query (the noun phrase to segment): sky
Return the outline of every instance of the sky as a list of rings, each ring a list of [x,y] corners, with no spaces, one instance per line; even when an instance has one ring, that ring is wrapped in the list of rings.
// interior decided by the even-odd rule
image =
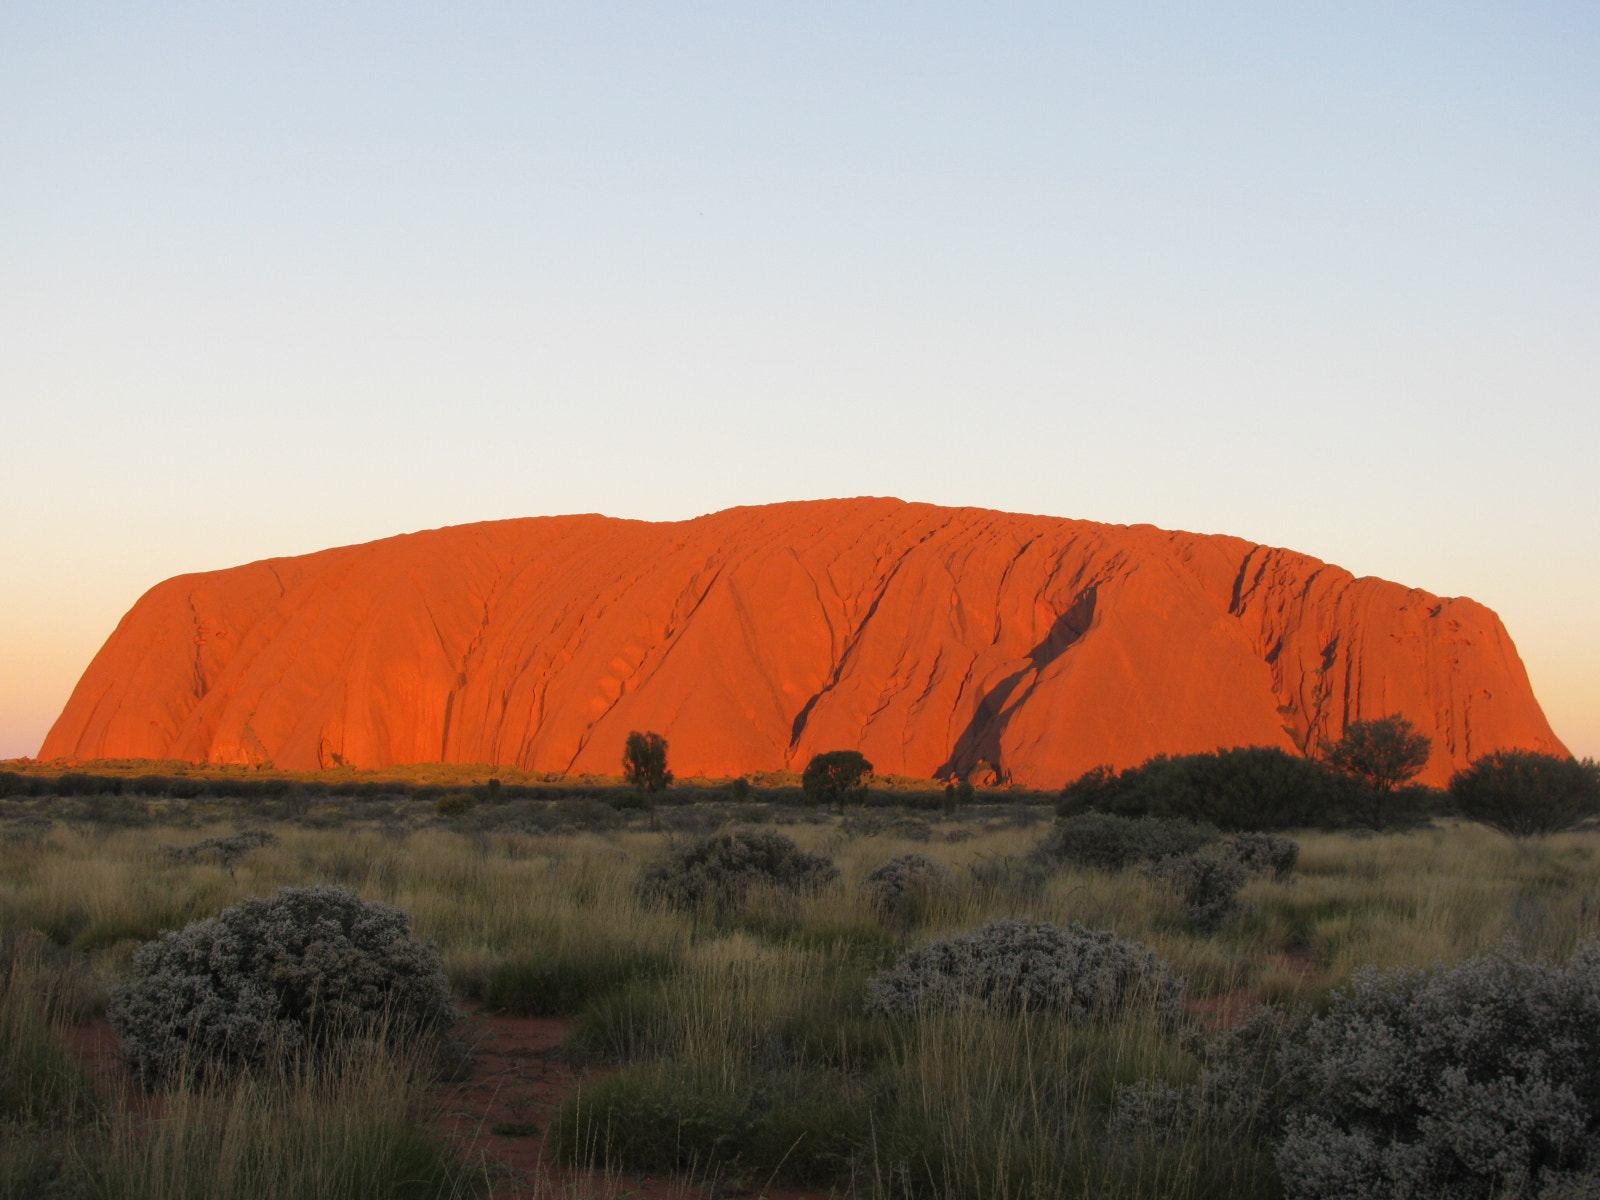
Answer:
[[[88,661],[141,592],[166,577],[466,521],[570,512],[675,520],[739,504],[863,494],[1236,535],[1494,608],[1506,623],[1554,729],[1578,755],[1600,755],[1600,219],[1600,7],[1588,2],[825,3],[35,3],[0,1],[0,758],[34,753]]]

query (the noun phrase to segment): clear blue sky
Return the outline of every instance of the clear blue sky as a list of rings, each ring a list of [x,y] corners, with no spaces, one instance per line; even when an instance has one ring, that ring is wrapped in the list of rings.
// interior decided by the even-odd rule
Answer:
[[[1592,3],[1044,4],[39,4],[0,0],[0,732],[0,755],[32,754],[91,654],[142,590],[171,575],[473,519],[579,511],[674,519],[745,503],[861,493],[1237,534],[1444,594],[1474,595],[1505,618],[1556,729],[1578,753],[1600,754],[1600,482],[1600,7]]]

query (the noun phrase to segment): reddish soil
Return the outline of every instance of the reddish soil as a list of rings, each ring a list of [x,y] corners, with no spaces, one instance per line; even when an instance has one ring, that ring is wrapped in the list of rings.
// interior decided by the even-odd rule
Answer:
[[[437,1087],[438,1125],[472,1156],[481,1155],[505,1168],[505,1179],[495,1190],[496,1196],[511,1197],[535,1193],[591,1197],[595,1200],[611,1200],[645,1190],[649,1181],[642,1177],[607,1178],[596,1172],[578,1171],[555,1163],[546,1157],[546,1132],[564,1101],[598,1070],[571,1061],[561,1049],[572,1028],[569,1020],[472,1014],[466,1034],[473,1050],[470,1072],[465,1080]],[[663,1186],[649,1188],[662,1196],[686,1194],[685,1189]]]
[[[119,1108],[151,1116],[159,1114],[159,1098],[135,1083],[108,1019],[102,1016],[84,1025],[68,1026],[65,1033],[67,1044],[89,1070],[99,1087]]]
[[[1213,1030],[1224,1030],[1240,1023],[1264,1001],[1260,989],[1250,988],[1204,997],[1190,997],[1186,1004],[1186,1009]],[[1316,961],[1305,955],[1292,953],[1268,957],[1288,973],[1298,976],[1303,986],[1313,980],[1317,974]]]
[[[825,1195],[823,1191],[770,1188],[742,1191],[719,1184],[700,1186],[678,1178],[663,1178],[635,1172],[613,1175],[559,1165],[546,1156],[546,1133],[562,1104],[587,1081],[602,1077],[614,1068],[587,1064],[562,1051],[573,1024],[564,1019],[511,1017],[473,1013],[466,1034],[474,1052],[468,1079],[436,1088],[440,1126],[472,1155],[483,1155],[505,1169],[505,1176],[493,1193],[500,1200],[529,1196],[611,1200],[647,1196],[661,1200],[719,1200],[743,1196],[773,1200],[804,1200]],[[526,1127],[513,1134],[507,1131],[513,1124]]]
[[[538,1197],[542,1200],[731,1200],[736,1197],[764,1200],[820,1200],[826,1193],[813,1189],[762,1188],[746,1191],[639,1173],[610,1174],[557,1164],[546,1155],[546,1133],[563,1103],[585,1084],[614,1069],[587,1063],[563,1049],[573,1024],[563,1019],[510,1017],[472,1012],[464,1032],[473,1054],[466,1079],[436,1086],[434,1125],[473,1158],[486,1160],[497,1179],[492,1195],[497,1200]],[[108,1021],[103,1017],[68,1030],[69,1044],[118,1106],[150,1116],[159,1115],[159,1099],[135,1085]],[[1215,1030],[1239,1023],[1262,999],[1256,990],[1246,989],[1188,1001],[1188,1009]],[[1283,966],[1309,980],[1316,972],[1315,964],[1303,956],[1283,956]]]
[[[545,1157],[545,1134],[563,1102],[586,1081],[602,1077],[610,1068],[585,1064],[562,1051],[572,1023],[561,1019],[511,1017],[471,1013],[464,1032],[474,1054],[467,1079],[434,1088],[435,1125],[471,1156],[487,1158],[499,1180],[492,1192],[495,1200],[540,1196],[541,1200],[622,1200],[625,1196],[659,1200],[759,1200],[822,1200],[823,1191],[770,1188],[739,1192],[722,1185],[700,1186],[678,1178],[659,1178],[640,1173],[614,1175],[562,1166]],[[149,1116],[159,1115],[159,1097],[135,1085],[109,1022],[103,1017],[68,1030],[69,1045],[119,1107]],[[527,1130],[510,1133],[515,1124]]]

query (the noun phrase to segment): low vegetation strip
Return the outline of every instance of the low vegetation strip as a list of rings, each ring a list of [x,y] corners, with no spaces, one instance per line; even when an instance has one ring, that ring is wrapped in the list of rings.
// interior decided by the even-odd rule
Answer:
[[[8,1003],[0,1014],[0,1196],[173,1196],[226,1195],[395,1196],[535,1195],[546,1186],[428,1132],[452,1055],[356,1019],[325,1056],[244,1056],[219,1069],[149,1071],[150,1100],[135,1104],[96,1092],[61,1045],[70,1028],[163,972],[161,949],[218,929],[276,927],[264,908],[286,892],[326,897],[303,914],[318,937],[272,937],[271,988],[300,978],[310,998],[270,1003],[331,1016],[349,998],[398,995],[371,970],[407,938],[437,954],[432,995],[502,1013],[572,1018],[564,1063],[598,1066],[561,1109],[539,1119],[548,1152],[619,1179],[676,1172],[722,1194],[784,1186],[866,1197],[1289,1197],[1333,1200],[1343,1178],[1371,1191],[1399,1158],[1434,1163],[1414,1177],[1451,1195],[1550,1199],[1586,1185],[1594,1116],[1560,1098],[1600,1095],[1585,999],[1600,925],[1600,836],[1584,831],[1516,836],[1450,818],[1383,832],[1226,833],[1170,818],[1094,814],[1058,820],[1048,804],[982,803],[838,813],[758,798],[619,809],[599,801],[492,799],[450,814],[407,798],[325,797],[299,808],[274,798],[213,801],[121,796],[140,812],[40,796],[0,799],[0,925]],[[1414,1112],[1438,1110],[1463,1072],[1503,1101],[1471,1108],[1481,1139],[1407,1115],[1390,1124],[1360,1107],[1362,1062],[1406,1080]],[[1351,1039],[1385,1021],[1389,1046],[1421,1046],[1428,1070],[1403,1055],[1381,1064]],[[1481,997],[1522,1033],[1489,1032],[1484,1050],[1460,1021]],[[695,876],[689,903],[656,903],[640,878]],[[207,1005],[266,992],[212,979]],[[349,983],[305,973],[312,964],[349,966]],[[883,991],[956,1003],[875,1004]],[[1228,1033],[1216,1025],[1265,1004],[1268,1012]]]

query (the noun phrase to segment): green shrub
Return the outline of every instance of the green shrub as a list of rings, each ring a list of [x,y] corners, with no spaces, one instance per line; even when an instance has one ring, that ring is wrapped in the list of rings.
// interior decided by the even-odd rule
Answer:
[[[139,1079],[151,1085],[184,1070],[203,1072],[217,1066],[258,1066],[282,1056],[299,1056],[356,1035],[404,1039],[437,1032],[454,1020],[445,973],[433,948],[411,939],[407,914],[333,887],[285,888],[270,899],[249,897],[221,913],[143,946],[134,957],[135,979],[112,991],[109,1016]]]
[[[827,856],[803,851],[790,839],[778,833],[741,831],[714,835],[644,869],[634,889],[641,902],[691,911],[706,909],[724,913],[738,906],[753,886],[762,885],[797,893],[816,892],[838,878],[838,871]]]
[[[639,791],[652,795],[670,786],[674,777],[668,769],[668,744],[665,738],[654,732],[632,731],[627,737],[622,761],[624,777],[628,784]]]
[[[840,750],[815,755],[803,772],[801,783],[806,803],[823,807],[837,806],[841,812],[847,803],[865,804],[873,765],[860,752]]]
[[[523,1016],[573,1016],[599,996],[618,991],[635,982],[659,978],[669,973],[675,962],[668,956],[627,948],[598,948],[588,947],[535,959],[515,959],[495,965],[485,981],[482,1000],[489,1010]]]
[[[686,1173],[700,1179],[716,1175],[740,1179],[758,1187],[771,1181],[800,1186],[825,1187],[846,1181],[871,1129],[870,1095],[828,1073],[802,1068],[786,1068],[729,1078],[728,1073],[671,1062],[628,1068],[598,1082],[567,1102],[550,1126],[547,1145],[559,1161],[607,1168]]]
[[[434,807],[437,814],[446,817],[461,816],[473,810],[477,805],[477,799],[469,793],[461,792],[444,795],[435,801]]]
[[[90,1078],[58,1036],[72,1000],[73,983],[64,957],[35,934],[0,934],[0,1121],[58,1125],[91,1119],[101,1106]]]
[[[1353,803],[1351,782],[1322,763],[1270,747],[1237,747],[1213,752],[1174,757],[1158,756],[1113,776],[1109,767],[1097,767],[1064,788],[1058,807],[1064,816],[1088,808],[1125,815],[1181,819],[1232,831],[1274,830],[1340,822]]]
[[[1189,854],[1217,840],[1219,835],[1214,828],[1180,820],[1146,817],[1134,818],[1099,812],[1089,812],[1070,817],[1059,823],[1034,850],[1036,860],[1115,871],[1139,865],[1157,863]]]
[[[1451,778],[1448,791],[1462,815],[1517,837],[1557,832],[1600,813],[1600,767],[1590,760],[1580,761],[1527,750],[1501,750],[1481,757]]]
[[[1397,713],[1382,718],[1354,721],[1347,725],[1340,740],[1324,748],[1322,758],[1333,768],[1361,782],[1372,795],[1380,798],[1400,788],[1427,766],[1431,753],[1431,739],[1417,731],[1410,721]]]
[[[1270,875],[1280,880],[1288,877],[1298,860],[1299,844],[1278,834],[1245,833],[1226,836],[1180,856],[1163,856],[1145,863],[1145,870],[1174,882],[1178,888],[1184,913],[1199,931],[1208,935],[1240,916],[1243,910],[1238,894],[1252,875]]]
[[[1063,788],[1057,802],[1057,815],[1064,818],[1092,810],[1110,811],[1116,807],[1116,800],[1120,793],[1120,776],[1110,764],[1102,764],[1088,770]],[[1124,772],[1132,778],[1132,772]]]

